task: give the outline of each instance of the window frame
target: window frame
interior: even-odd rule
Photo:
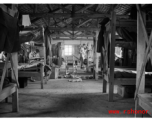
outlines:
[[[73,52],[73,46],[71,45],[64,45],[64,55],[67,56],[72,56]],[[67,48],[67,52],[66,50]]]

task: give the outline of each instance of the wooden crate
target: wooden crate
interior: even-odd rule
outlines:
[[[53,67],[52,70],[52,72],[50,76],[50,79],[58,79],[59,73],[59,68],[57,67]]]
[[[135,85],[118,85],[117,89],[117,93],[124,98],[133,98],[135,93],[135,87],[136,89]],[[152,93],[152,85],[146,85],[145,92],[148,93]]]

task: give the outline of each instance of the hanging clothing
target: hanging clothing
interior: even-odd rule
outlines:
[[[18,20],[15,18],[11,16],[5,12],[0,8],[0,17],[1,15],[0,20],[0,52],[3,51],[8,52],[6,53],[11,53],[20,51],[19,33],[19,31]]]
[[[4,62],[6,59],[6,57],[2,51],[0,54],[0,62]]]
[[[97,48],[97,52],[100,53],[102,49],[103,46],[104,48],[104,35],[103,37],[104,33],[105,27],[101,27],[98,37]]]

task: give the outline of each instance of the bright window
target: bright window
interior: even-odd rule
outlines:
[[[65,45],[65,55],[69,56],[72,55],[72,45]]]

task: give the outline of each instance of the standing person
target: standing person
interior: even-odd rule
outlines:
[[[81,65],[81,69],[84,65],[84,60],[86,56],[86,47],[84,43],[80,48],[80,57]]]
[[[78,73],[77,72],[78,61],[76,59],[74,62],[74,73]]]

